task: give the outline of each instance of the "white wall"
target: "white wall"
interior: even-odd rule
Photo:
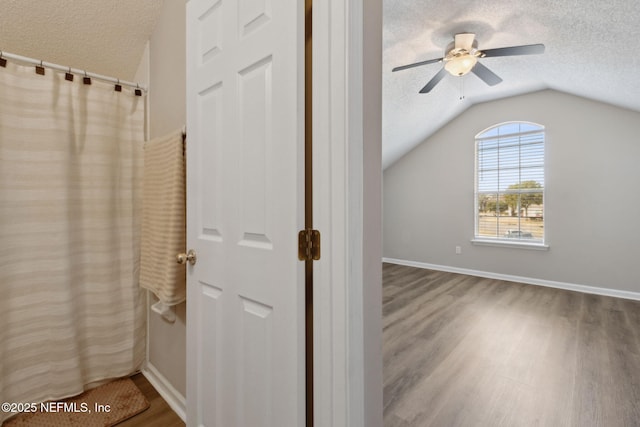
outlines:
[[[184,127],[186,120],[186,23],[186,2],[173,0],[164,2],[162,11],[150,40],[149,129],[150,139]],[[184,398],[186,391],[186,303],[176,306],[176,323],[169,323],[154,312],[149,311],[148,338],[148,361]],[[151,304],[158,300],[152,295]]]
[[[384,250],[385,257],[467,269],[640,293],[640,275],[638,267],[638,238],[640,234],[640,191],[636,188],[640,180],[640,113],[554,91],[548,90],[473,106],[411,152],[384,171]],[[490,126],[501,122],[518,120],[535,122],[546,126],[546,167],[545,222],[549,251],[474,246],[470,242],[474,232],[474,135]],[[455,255],[455,246],[462,246],[462,254]]]

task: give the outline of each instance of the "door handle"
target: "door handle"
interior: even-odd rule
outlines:
[[[181,253],[176,256],[177,263],[180,264],[185,264],[188,262],[192,265],[196,265],[197,257],[196,252],[192,249],[191,249],[186,253]]]

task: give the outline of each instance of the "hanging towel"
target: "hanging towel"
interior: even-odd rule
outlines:
[[[165,136],[154,139],[145,143],[144,150],[143,209],[141,240],[140,284],[143,288],[150,289],[165,305],[173,305],[183,302],[186,298],[186,274],[184,265],[176,264],[176,254],[184,252],[186,243],[185,196],[185,169],[183,139],[183,132],[179,130]]]

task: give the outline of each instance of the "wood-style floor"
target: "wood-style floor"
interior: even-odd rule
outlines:
[[[171,408],[142,374],[137,374],[131,377],[134,382],[144,395],[150,404],[149,408],[141,413],[121,423],[117,424],[118,427],[183,427],[186,425]]]
[[[383,272],[384,427],[458,426],[561,427],[636,427],[640,426],[640,302],[449,273],[385,264]]]

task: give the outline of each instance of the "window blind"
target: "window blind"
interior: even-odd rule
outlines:
[[[544,243],[544,191],[545,135],[543,126],[524,122],[512,122],[495,126],[481,133],[476,136],[476,235],[477,239],[515,240],[536,243]]]

